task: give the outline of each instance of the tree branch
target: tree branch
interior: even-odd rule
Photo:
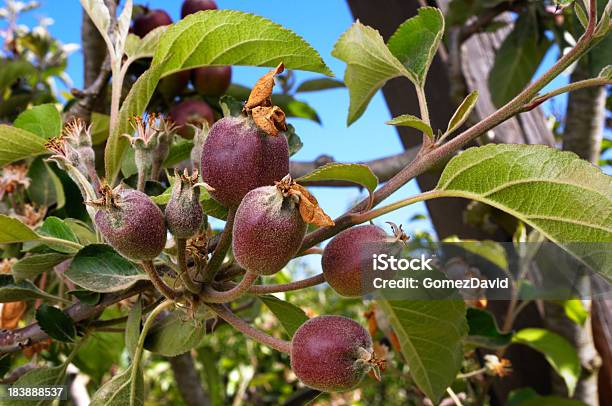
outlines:
[[[121,292],[106,294],[97,305],[90,305],[79,301],[66,309],[65,312],[76,323],[96,316],[109,306],[153,287],[151,283],[146,281],[139,281],[130,288]],[[37,323],[33,323],[25,327],[13,330],[4,330],[0,331],[0,353],[16,352],[27,346],[37,343],[48,338],[48,336],[40,327]]]

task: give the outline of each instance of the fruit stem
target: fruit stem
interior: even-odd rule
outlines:
[[[218,291],[209,286],[205,288],[201,296],[204,301],[210,303],[226,303],[236,299],[248,292],[259,275],[247,271],[241,281],[231,289],[226,291]]]
[[[143,260],[141,263],[150,280],[157,290],[163,294],[168,300],[174,300],[179,297],[179,293],[174,290],[165,283],[161,278],[156,271],[154,266],[152,260]]]
[[[287,353],[291,353],[291,343],[285,340],[276,338],[254,328],[238,317],[230,310],[226,306],[215,304],[210,305],[210,307],[217,315],[231,325],[237,330],[250,337],[257,342],[267,345],[281,352]]]
[[[186,287],[186,289],[195,294],[199,294],[200,289],[194,282],[191,278],[189,273],[189,269],[187,265],[186,256],[186,244],[187,240],[183,238],[176,238],[177,250],[177,260],[179,267],[179,274],[184,286]]]
[[[282,284],[260,285],[251,286],[248,292],[254,294],[263,294],[284,292],[298,290],[318,285],[319,284],[325,283],[324,275],[321,273],[314,276],[305,279]]]
[[[232,231],[235,214],[235,209],[230,209],[228,212],[225,227],[218,243],[209,261],[204,269],[203,275],[204,283],[208,283],[213,280],[216,273],[223,261],[232,239]]]

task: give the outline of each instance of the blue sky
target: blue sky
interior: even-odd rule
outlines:
[[[295,126],[305,146],[294,158],[300,160],[311,160],[322,154],[328,154],[341,161],[356,161],[367,160],[401,152],[402,148],[395,130],[383,123],[391,118],[381,93],[376,94],[364,115],[350,127],[345,127],[349,101],[347,89],[337,89],[321,92],[308,93],[298,96],[317,110],[323,125],[300,119],[292,119],[291,123]],[[337,38],[354,22],[345,1],[332,1],[316,4],[309,2],[291,2],[290,6],[278,0],[259,1],[217,0],[220,8],[241,10],[266,17],[299,34],[319,52],[338,78],[342,79],[345,64],[329,55]],[[28,14],[19,22],[32,26],[40,17],[51,17],[56,23],[49,28],[53,35],[65,43],[80,43],[81,10],[79,0],[41,0],[42,7]],[[338,216],[361,196],[355,188],[332,189],[328,188],[314,188],[313,192],[324,209],[333,217]],[[268,69],[260,68],[234,67],[234,82],[250,86]],[[423,203],[419,203],[379,219],[377,223],[389,220],[398,223],[406,223],[414,214],[427,212]],[[76,87],[82,87],[82,52],[77,52],[70,57],[68,71]],[[144,3],[153,8],[164,8],[176,22],[179,18],[181,1],[153,0]],[[419,193],[415,183],[411,182],[394,195],[393,200]],[[432,230],[428,221],[417,221],[408,232],[418,229]],[[559,53],[554,49],[547,56],[540,70],[551,64]],[[321,76],[306,72],[296,72],[298,83],[302,80]],[[549,88],[556,87],[568,80],[561,76]],[[559,98],[556,107],[562,109],[566,98]]]

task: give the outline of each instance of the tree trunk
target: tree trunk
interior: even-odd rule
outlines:
[[[171,365],[174,375],[176,384],[183,399],[188,406],[212,406],[211,402],[204,390],[201,384],[199,375],[196,370],[194,361],[190,351],[175,357],[169,357],[167,358]]]

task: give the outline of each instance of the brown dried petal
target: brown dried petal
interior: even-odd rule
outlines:
[[[257,81],[253,88],[245,105],[245,109],[252,109],[258,106],[271,106],[271,96],[274,85],[274,76],[283,72],[284,66],[282,61],[276,68],[268,72]]]
[[[258,106],[251,111],[253,120],[260,129],[271,136],[278,136],[280,131],[286,131],[287,127],[285,121],[285,114],[279,106],[266,107],[262,106]]]
[[[300,196],[299,211],[302,218],[306,223],[313,224],[320,227],[326,227],[333,226],[335,223],[323,210],[319,205],[315,197],[310,194],[307,189],[296,183],[292,185],[290,193]]]
[[[252,116],[253,120],[258,127],[267,134],[271,136],[278,136],[279,132],[275,125],[270,119],[270,113],[273,107],[267,107],[257,106],[252,111]]]

